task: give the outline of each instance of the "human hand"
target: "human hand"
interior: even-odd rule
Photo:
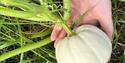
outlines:
[[[96,25],[98,22],[100,25],[102,30],[108,35],[110,39],[112,38],[113,28],[112,20],[111,5],[111,0],[71,0],[71,15],[68,21],[66,22],[70,25],[71,24],[73,20],[79,17],[83,14],[87,12],[85,11],[88,11],[87,15],[80,21],[78,25],[82,25],[87,24]],[[51,35],[51,40],[54,41],[58,40],[62,38],[65,38],[63,37],[67,34],[66,33],[62,28],[57,25],[56,24]]]

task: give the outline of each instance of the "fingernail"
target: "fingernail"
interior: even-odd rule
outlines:
[[[51,36],[50,40],[51,38],[51,41],[55,41],[54,40]]]
[[[55,40],[55,36],[51,36],[50,38],[52,42],[53,41]]]

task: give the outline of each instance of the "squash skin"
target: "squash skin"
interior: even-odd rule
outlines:
[[[77,34],[70,37],[66,37],[63,39],[58,41],[55,47],[57,49],[55,49],[57,61],[59,63],[107,63],[110,58],[112,50],[112,45],[110,40],[106,34],[98,28],[94,26],[90,25],[83,25],[79,27],[78,27],[75,32]]]

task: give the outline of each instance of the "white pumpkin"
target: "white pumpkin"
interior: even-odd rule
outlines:
[[[55,47],[56,49],[56,54],[57,62],[60,63],[107,63],[110,58],[112,50],[112,47],[110,39],[109,39],[105,33],[96,27],[91,25],[83,25],[79,27],[78,27],[76,31],[74,32],[77,34],[70,37],[66,37],[63,39],[58,41]]]

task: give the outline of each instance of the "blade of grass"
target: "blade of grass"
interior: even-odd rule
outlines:
[[[0,62],[14,56],[24,52],[26,52],[33,49],[38,48],[42,46],[44,46],[50,43],[51,42],[50,38],[46,38],[46,39],[40,41],[36,43],[28,44],[21,48],[18,48],[14,50],[4,54],[0,55]]]
[[[16,32],[6,26],[2,26],[7,29],[7,30],[12,32],[18,36],[20,35],[18,33],[14,33]],[[23,35],[23,39],[25,42],[32,43],[33,41],[29,39],[24,36]],[[8,40],[9,40],[9,39],[8,38]],[[16,41],[17,41],[17,40],[16,39]],[[18,43],[19,43],[19,42],[18,41]]]
[[[8,38],[13,41],[16,41],[14,38],[2,32],[0,32],[1,35],[2,33],[2,35],[7,37]]]
[[[23,42],[22,32],[18,19],[15,20],[17,20],[17,24],[19,35],[20,39],[19,37],[20,41],[20,45],[22,49],[24,43]],[[20,63],[22,63],[23,59],[23,55],[25,54],[21,53],[20,59]]]
[[[4,19],[0,19],[0,30],[3,26]]]
[[[54,53],[54,51],[49,50],[48,48],[47,49],[46,48],[39,48],[40,50],[38,50],[43,52],[46,53],[50,57],[56,60],[56,58]],[[48,49],[48,50],[47,50]]]
[[[19,37],[20,41],[20,46],[23,47],[23,43],[22,32],[20,25],[18,21],[18,18],[17,20],[17,24],[19,35],[20,39]]]
[[[39,53],[33,50],[30,50],[37,55],[45,60],[50,62],[50,61]]]
[[[15,42],[7,41],[0,41],[0,43],[3,42],[3,43],[4,44],[0,45],[0,49],[6,48],[7,47],[18,43],[19,42]]]

